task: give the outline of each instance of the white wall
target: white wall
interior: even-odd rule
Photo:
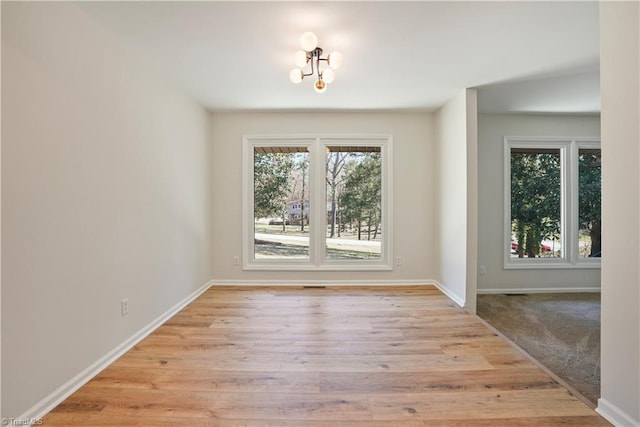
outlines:
[[[504,136],[542,137],[600,137],[600,116],[534,115],[510,114],[506,115],[488,114],[479,114],[479,224],[479,238],[478,265],[486,267],[486,274],[478,277],[478,292],[525,292],[554,289],[558,291],[581,290],[597,290],[600,286],[600,269],[530,270],[504,270]]]
[[[63,384],[94,363],[208,281],[211,276],[211,212],[209,116],[205,110],[155,76],[71,3],[2,2],[2,407],[4,418],[28,414]],[[129,298],[129,316],[120,317],[120,299]]]
[[[0,421],[3,413],[2,408],[2,365],[2,317],[1,313],[2,301],[1,294],[2,296],[2,245],[0,244]],[[0,242],[2,241],[2,167],[2,139],[0,136]],[[1,30],[2,10],[2,6],[0,3],[0,28]],[[0,113],[0,133],[2,128],[2,119]],[[0,84],[0,99],[2,99],[2,90]],[[1,66],[0,69],[0,83],[2,80]]]
[[[218,201],[213,210],[214,235],[213,264],[215,282],[276,282],[283,283],[305,281],[331,282],[423,281],[433,278],[433,260],[435,252],[433,245],[433,186],[434,179],[433,162],[433,132],[432,115],[425,113],[214,113],[212,125],[213,143],[213,198]],[[389,134],[393,135],[394,209],[394,255],[402,257],[402,264],[391,271],[329,272],[244,271],[241,267],[232,265],[233,256],[241,256],[242,234],[242,134],[329,134]]]
[[[467,282],[465,300],[465,307],[475,313],[476,312],[477,292],[478,246],[478,228],[479,224],[478,211],[478,99],[477,90],[469,88],[466,92],[466,128],[467,132],[466,139],[467,161],[467,212],[466,225],[467,231],[466,266]]]
[[[601,397],[598,403],[598,411],[618,426],[640,426],[640,171],[638,167],[640,154],[640,3],[600,2],[600,8],[603,174],[603,250],[605,256],[602,261],[601,361]]]
[[[476,182],[477,160],[477,139],[476,135],[477,99],[475,90],[462,90],[438,111],[435,116],[437,145],[435,157],[436,161],[437,190],[435,203],[436,209],[436,245],[437,251],[436,276],[446,293],[459,304],[475,311],[476,280],[477,192]]]

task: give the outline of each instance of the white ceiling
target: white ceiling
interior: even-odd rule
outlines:
[[[599,112],[598,2],[395,2],[266,2],[78,2],[78,6],[136,53],[210,110],[398,110],[434,111],[462,88],[479,87],[480,111],[565,112]],[[323,95],[315,93],[308,78],[298,85],[289,82],[288,74],[293,67],[293,55],[299,48],[299,36],[306,31],[315,32],[324,51],[339,50],[344,56],[344,64],[336,73],[335,81]]]

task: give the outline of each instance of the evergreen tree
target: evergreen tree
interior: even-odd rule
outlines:
[[[589,256],[599,256],[601,251],[601,160],[600,149],[596,150],[580,150],[579,157],[579,195],[578,199],[579,207],[579,229],[588,231],[590,236],[591,244]]]
[[[525,151],[512,151],[511,158],[511,211],[512,231],[515,235],[518,242],[518,256],[521,258],[525,256],[532,257],[539,255],[542,240],[549,239],[559,236],[560,230],[560,199],[561,195],[560,176],[560,156],[558,150],[533,152]]]

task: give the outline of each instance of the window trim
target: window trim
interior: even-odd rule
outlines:
[[[355,134],[339,135],[311,134],[313,135],[243,135],[242,176],[243,185],[242,226],[242,270],[317,271],[353,271],[376,270],[393,270],[393,180],[392,135]],[[326,223],[326,182],[325,155],[327,146],[346,146],[379,146],[382,154],[382,209],[381,227],[385,231],[381,243],[381,255],[379,259],[345,260],[331,260],[326,258],[326,228],[318,225]],[[254,241],[254,170],[253,157],[254,147],[261,146],[308,146],[310,154],[309,174],[311,195],[310,200],[309,259],[256,259]]]
[[[530,137],[504,136],[504,143],[503,167],[504,173],[504,185],[503,196],[504,200],[503,239],[503,269],[592,269],[601,267],[601,258],[580,258],[578,248],[578,198],[579,194],[578,159],[578,150],[584,148],[601,149],[600,139],[589,137]],[[511,152],[512,148],[534,148],[546,149],[551,148],[560,150],[561,180],[561,242],[563,253],[561,258],[511,258]]]

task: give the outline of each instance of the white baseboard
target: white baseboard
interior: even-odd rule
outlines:
[[[640,427],[640,420],[635,420],[628,414],[623,411],[622,410],[605,399],[602,398],[598,399],[598,404],[596,411],[608,421],[612,423],[613,425],[621,427]]]
[[[435,285],[434,280],[345,280],[259,280],[232,280],[212,280],[214,288],[216,285],[251,286],[302,286],[307,285],[330,286],[391,286],[414,285]]]
[[[431,282],[444,294],[459,306],[464,308],[465,301],[464,299],[457,295],[453,293],[446,287],[437,281],[436,282],[435,280]]]
[[[203,293],[214,283],[210,281],[186,297],[132,336],[68,381],[17,418],[21,420],[37,420],[43,417],[73,393],[97,375],[121,356],[132,348],[183,308]]]
[[[545,293],[600,293],[601,289],[598,287],[548,287],[546,288],[506,288],[484,289],[478,289],[477,294],[522,294]]]
[[[423,280],[331,280],[213,280],[213,286],[219,285],[220,286],[228,285],[237,286],[299,286],[304,285],[331,286],[386,286],[427,285],[434,286],[454,302],[462,308],[464,305],[464,301],[450,291],[436,280],[429,279]]]

